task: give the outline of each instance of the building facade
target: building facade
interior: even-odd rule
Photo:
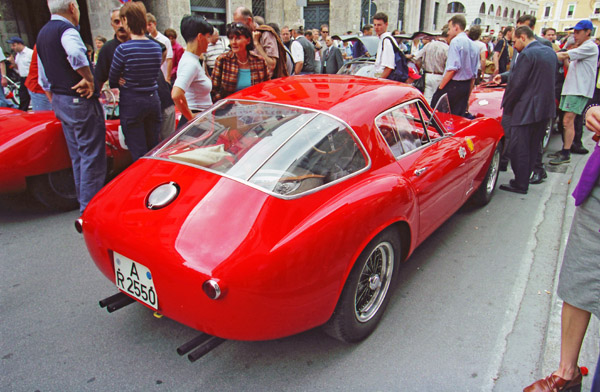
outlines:
[[[530,14],[535,15],[538,7],[537,0],[501,0],[497,1],[485,0],[464,0],[449,2],[447,6],[447,15],[451,16],[456,13],[464,13],[467,20],[467,25],[480,25],[484,33],[495,35],[503,28],[510,25],[514,26],[517,19],[524,14]]]
[[[592,33],[592,37],[600,38],[600,1],[588,0],[541,0],[537,14],[538,18],[538,22],[536,26],[536,33],[541,34],[541,29],[548,27],[554,28],[558,34],[565,32],[567,28],[574,26],[579,21],[583,19],[587,19],[591,20],[594,26]]]
[[[231,22],[233,10],[241,5],[248,7],[257,15],[263,16],[267,22],[276,22],[279,26],[300,24],[308,28],[318,28],[323,24],[329,24],[331,34],[344,34],[349,31],[358,32],[364,24],[372,24],[372,16],[378,12],[385,12],[389,18],[389,31],[396,29],[410,33],[417,31],[438,31],[448,18],[447,9],[447,0],[140,0],[145,4],[146,8],[156,16],[158,28],[161,32],[170,27],[178,31],[180,21],[184,15],[192,13],[204,16],[224,34],[226,23]],[[8,52],[6,41],[9,37],[19,35],[30,48],[35,42],[37,33],[50,17],[45,0],[0,0],[0,37],[2,49]],[[99,35],[109,39],[114,35],[110,25],[110,11],[123,3],[119,0],[77,0],[81,11],[81,33],[85,42],[91,45],[95,37]]]

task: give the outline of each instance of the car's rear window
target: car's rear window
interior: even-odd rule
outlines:
[[[291,196],[300,194],[341,179],[359,171],[367,166],[368,158],[353,132],[343,123],[335,118],[319,112],[286,106],[248,101],[227,101],[203,114],[156,152],[152,156],[180,162],[212,171],[247,182],[274,194]]]

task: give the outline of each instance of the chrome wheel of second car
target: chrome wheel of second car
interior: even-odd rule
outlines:
[[[381,242],[370,254],[361,272],[355,295],[355,314],[358,321],[363,323],[368,321],[376,314],[384,300],[389,289],[394,267],[394,251],[392,245],[388,242]]]

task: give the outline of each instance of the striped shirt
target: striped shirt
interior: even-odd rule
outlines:
[[[152,93],[158,88],[157,79],[159,75],[162,58],[162,53],[161,48],[155,41],[147,40],[131,40],[121,44],[116,48],[110,70],[109,75],[109,81],[110,87],[114,88],[118,87],[123,91],[127,91],[141,93]],[[119,78],[125,79],[125,84],[119,87]]]

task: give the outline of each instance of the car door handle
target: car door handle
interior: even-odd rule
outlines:
[[[424,168],[416,169],[414,172],[415,176],[419,176],[423,173],[429,168],[425,167]]]

